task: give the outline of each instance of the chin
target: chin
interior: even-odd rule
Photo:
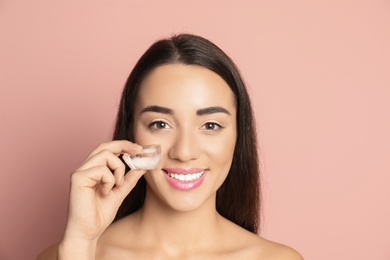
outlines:
[[[155,203],[159,204],[161,209],[177,211],[179,213],[192,212],[203,208],[204,209],[208,208],[215,209],[216,191],[207,191],[200,187],[194,190],[190,191],[180,191],[171,189],[163,190],[147,185],[147,196],[149,200],[155,201]]]
[[[210,208],[215,208],[215,196],[211,196],[210,198],[202,198],[204,199],[196,198],[182,198],[184,197],[177,199],[177,198],[169,200],[168,202],[165,202],[167,206],[171,208],[173,210],[179,213],[192,212],[203,209]],[[208,205],[210,205],[213,207],[208,207]]]

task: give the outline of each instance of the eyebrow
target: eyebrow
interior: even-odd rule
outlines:
[[[218,106],[212,106],[214,107],[210,107],[199,109],[196,111],[196,115],[200,116],[213,114],[218,113],[224,113],[228,115],[231,115],[228,110],[222,107]],[[174,111],[172,109],[165,107],[154,105],[150,106],[148,106],[141,110],[141,113],[149,112],[153,112],[165,114],[174,115]]]
[[[209,107],[197,110],[196,115],[200,116],[212,114],[217,113],[224,113],[228,115],[230,115],[229,111],[222,107],[217,106],[213,107]]]
[[[152,106],[148,106],[141,110],[141,113],[148,112],[155,112],[160,113],[173,115],[174,113],[174,111],[172,109],[164,107],[153,105]]]

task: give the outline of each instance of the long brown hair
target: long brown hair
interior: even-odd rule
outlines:
[[[166,64],[176,64],[197,65],[210,69],[224,79],[234,93],[237,109],[237,139],[232,164],[226,179],[217,192],[216,201],[216,209],[221,215],[244,228],[254,233],[258,232],[260,217],[260,192],[259,165],[255,122],[249,96],[239,71],[231,59],[218,47],[208,40],[198,36],[189,34],[181,34],[155,42],[141,57],[130,74],[123,91],[114,132],[113,139],[134,141],[133,130],[133,113],[139,87],[142,81],[150,71],[159,66]],[[145,198],[146,182],[143,176],[138,182],[136,186],[126,198],[118,210],[115,221],[134,212],[142,206]]]

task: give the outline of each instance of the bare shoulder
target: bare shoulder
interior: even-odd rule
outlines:
[[[268,240],[261,237],[258,237],[258,242],[257,249],[255,249],[255,251],[257,255],[262,257],[262,259],[283,260],[303,260],[303,257],[294,249],[288,246]]]
[[[229,236],[224,236],[232,238],[228,242],[231,246],[231,248],[235,248],[234,253],[235,257],[241,259],[253,259],[276,260],[303,260],[303,258],[297,251],[290,247],[285,245],[268,240],[237,226],[229,228]]]
[[[55,260],[57,259],[58,245],[59,244],[55,244],[53,245],[52,245],[41,252],[36,259],[39,260]]]

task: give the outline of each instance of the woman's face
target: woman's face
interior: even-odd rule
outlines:
[[[156,144],[161,144],[161,162],[157,169],[147,172],[145,176],[147,183],[147,197],[152,196],[175,210],[184,211],[192,210],[206,203],[211,203],[215,206],[215,198],[216,192],[225,179],[231,166],[236,140],[236,107],[233,93],[227,84],[219,75],[201,66],[176,64],[171,64],[158,67],[148,74],[141,85],[135,106],[134,117],[134,134],[135,140],[139,145]]]

